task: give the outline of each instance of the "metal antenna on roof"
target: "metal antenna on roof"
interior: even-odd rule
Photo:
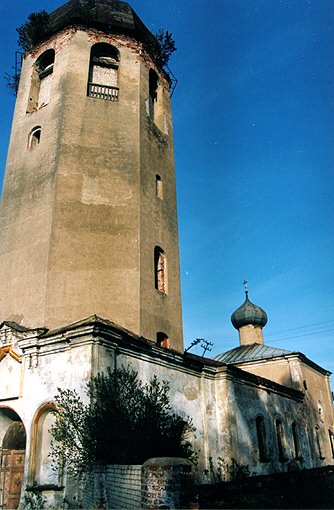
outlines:
[[[193,347],[202,341],[202,339],[197,339],[193,341],[192,341],[191,345],[187,348],[186,348],[184,352],[187,352],[188,351]]]
[[[199,339],[202,342],[201,347],[202,349],[203,347],[203,352],[202,357],[204,357],[206,352],[207,351],[211,351],[214,344],[211,342],[203,338]]]
[[[244,279],[243,283],[245,291],[246,296],[246,300],[248,297],[248,282],[245,280]]]

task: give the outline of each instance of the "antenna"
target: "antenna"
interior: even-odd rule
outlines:
[[[187,352],[188,351],[193,347],[199,343],[202,339],[195,339],[197,340],[193,340],[189,347],[187,349],[186,348],[184,352]]]
[[[201,338],[203,339],[197,339],[202,342],[201,347],[202,349],[203,347],[203,352],[202,357],[204,357],[206,352],[207,351],[211,351],[214,344],[215,343],[205,340],[207,339]]]

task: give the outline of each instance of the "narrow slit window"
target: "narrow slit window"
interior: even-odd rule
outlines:
[[[118,49],[108,43],[98,43],[91,47],[91,51],[88,85],[88,96],[93,98],[114,101],[118,101],[119,90],[118,85],[118,73],[120,57]]]
[[[320,435],[320,431],[318,426],[316,426],[315,429],[315,437],[318,453],[320,459],[324,459],[325,458],[323,454],[322,441]]]
[[[284,431],[282,421],[278,418],[275,423],[276,428],[277,444],[278,448],[279,460],[280,462],[284,462],[287,461],[286,450],[286,445]]]
[[[332,456],[334,459],[334,435],[332,431],[330,429],[329,431],[329,437],[331,449]]]
[[[298,424],[295,422],[293,422],[292,425],[292,432],[294,448],[294,456],[296,460],[301,459],[301,452],[300,437]]]
[[[165,253],[160,247],[155,247],[154,259],[155,265],[155,288],[160,292],[165,295],[167,294],[168,290],[168,284],[167,265],[167,261]]]
[[[32,150],[33,149],[40,143],[41,135],[41,128],[40,126],[36,126],[36,127],[32,129],[29,135],[28,140],[28,149]]]
[[[149,104],[149,114],[150,118],[154,121],[155,108],[155,104],[157,101],[157,95],[159,80],[157,73],[152,69],[150,69],[149,74],[149,100],[148,98]]]
[[[256,427],[257,437],[258,443],[259,457],[260,462],[266,462],[269,460],[267,447],[266,432],[264,420],[262,416],[258,416],[256,419]]]
[[[156,177],[156,196],[161,199],[163,199],[163,182],[160,175],[157,174]]]

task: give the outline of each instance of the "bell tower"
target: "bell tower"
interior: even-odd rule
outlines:
[[[89,16],[83,13],[79,0],[72,0],[49,15],[49,30],[47,38],[25,54],[16,104],[9,148],[0,214],[0,320],[14,321],[25,326],[57,328],[95,314],[107,319],[137,334],[178,350],[183,350],[174,158],[169,78],[152,56],[153,36],[126,2],[111,0],[96,0]]]

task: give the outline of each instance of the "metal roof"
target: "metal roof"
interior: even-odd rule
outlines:
[[[294,353],[291,351],[276,348],[260,344],[254,343],[255,344],[240,346],[221,354],[217,355],[214,359],[217,361],[228,364],[234,364],[244,362],[253,361],[272,358],[287,355]]]
[[[76,23],[102,29],[108,33],[120,33],[134,38],[145,43],[152,43],[154,37],[137,15],[129,4],[120,0],[94,0],[94,9],[89,12],[89,14],[85,13],[80,0],[70,0],[49,14],[49,30],[53,33],[71,24]]]

